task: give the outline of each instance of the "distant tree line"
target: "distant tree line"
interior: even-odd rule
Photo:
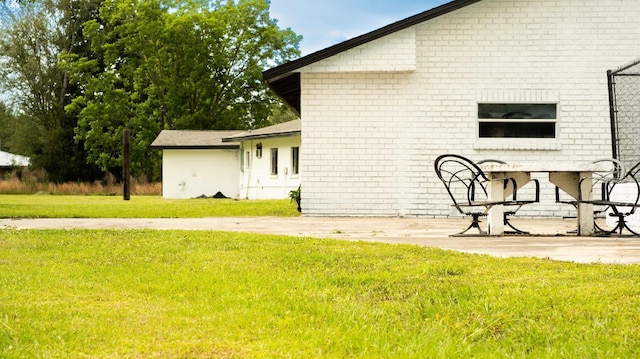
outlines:
[[[162,129],[183,129],[204,130],[257,128],[293,117],[266,87],[260,74],[265,68],[283,63],[299,55],[299,36],[289,29],[280,29],[276,20],[269,17],[269,0],[207,1],[135,0],[0,0],[0,94],[0,149],[32,157],[32,166],[45,169],[53,182],[96,180],[109,173],[119,176],[122,163],[122,134],[125,127],[131,130],[132,175],[158,179],[161,155],[148,146]]]

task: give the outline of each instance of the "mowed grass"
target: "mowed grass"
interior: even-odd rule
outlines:
[[[345,358],[453,358],[476,357],[505,358],[631,358],[640,356],[640,266],[576,264],[535,259],[503,259],[444,251],[425,247],[202,231],[111,230],[107,231],[67,230],[4,230],[0,231],[0,357],[7,358],[275,358]]]
[[[127,202],[120,196],[49,195],[22,195],[0,194],[0,217],[5,218],[196,218],[226,216],[298,216],[296,205],[287,199],[281,200],[242,200],[205,198],[201,199],[164,199],[158,196],[132,196]]]

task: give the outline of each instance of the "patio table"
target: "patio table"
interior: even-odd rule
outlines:
[[[582,194],[585,200],[592,200],[592,173],[597,172],[603,172],[611,169],[608,165],[600,163],[590,163],[533,162],[524,164],[489,164],[481,166],[490,179],[514,178],[519,188],[531,181],[531,173],[548,173],[549,181],[564,191],[576,200],[579,196],[579,186],[582,186]],[[578,202],[577,209],[578,234],[582,236],[594,235],[594,222],[593,205]],[[502,205],[495,205],[489,211],[487,220],[489,235],[504,235],[504,209]],[[510,182],[506,189],[502,181],[491,181],[489,188],[489,201],[500,201],[509,196],[514,191]]]

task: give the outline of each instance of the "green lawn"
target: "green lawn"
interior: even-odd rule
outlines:
[[[478,357],[591,358],[631,358],[640,356],[640,266],[575,264],[534,259],[501,259],[406,245],[393,245],[203,231],[169,231],[1,230],[0,235],[0,358],[207,358],[211,357],[444,358]]]
[[[259,200],[205,199],[164,199],[158,196],[132,196],[129,201],[125,201],[119,196],[97,196],[37,195],[24,195],[0,194],[0,217],[7,218],[195,218],[225,216],[298,216],[296,205],[288,200]]]

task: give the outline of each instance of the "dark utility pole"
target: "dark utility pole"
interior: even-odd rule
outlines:
[[[122,165],[123,187],[123,200],[130,200],[130,129],[124,129],[123,136],[123,161]]]

